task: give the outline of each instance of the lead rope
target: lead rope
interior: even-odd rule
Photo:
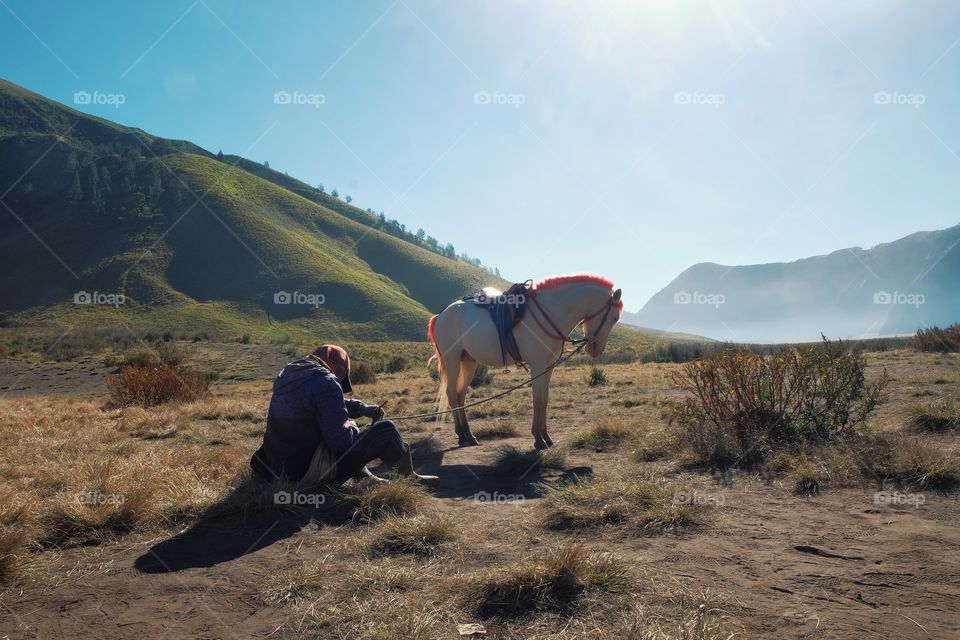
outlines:
[[[461,406],[428,413],[399,416],[385,416],[383,419],[395,421],[431,417],[442,415],[469,408],[480,405],[504,396],[528,385],[549,372],[559,365],[568,360],[580,352],[589,342],[586,338],[575,340],[565,339],[564,345],[567,342],[578,344],[576,348],[558,357],[556,361],[548,367],[542,372],[516,385],[494,395],[483,399],[467,403]]]

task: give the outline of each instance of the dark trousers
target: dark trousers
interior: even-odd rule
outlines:
[[[352,446],[337,460],[337,473],[334,483],[340,484],[360,473],[365,465],[377,459],[381,460],[385,465],[390,466],[400,460],[404,452],[402,436],[394,423],[388,420],[384,420],[373,424],[361,430],[358,437]]]

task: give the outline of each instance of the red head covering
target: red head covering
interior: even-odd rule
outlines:
[[[350,362],[349,357],[345,349],[336,345],[328,344],[316,349],[312,354],[319,358],[327,365],[330,370],[338,379],[344,392],[351,393],[353,389],[349,376],[350,370]]]

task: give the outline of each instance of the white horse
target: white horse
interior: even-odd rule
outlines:
[[[529,365],[531,376],[536,378],[532,384],[534,410],[532,431],[536,448],[541,450],[553,446],[546,424],[549,385],[552,372],[551,367],[560,357],[572,331],[581,323],[587,343],[585,349],[590,356],[597,357],[603,353],[612,327],[619,319],[623,306],[620,289],[613,290],[613,284],[608,279],[589,275],[574,275],[550,278],[537,283],[531,292],[524,315],[513,331],[521,359]],[[487,309],[470,301],[457,300],[429,320],[428,333],[436,351],[431,360],[437,359],[440,376],[438,406],[441,411],[449,406],[460,407],[464,404],[468,387],[478,364],[500,367],[504,364],[498,335]],[[459,409],[453,414],[460,447],[479,444],[469,428],[465,409]],[[515,360],[508,355],[506,364],[515,364]],[[485,288],[487,295],[499,293]]]

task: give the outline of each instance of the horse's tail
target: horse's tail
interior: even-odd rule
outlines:
[[[439,374],[439,382],[437,400],[437,411],[442,411],[447,408],[446,385],[446,378],[447,374],[443,359],[435,336],[435,326],[438,316],[433,314],[428,323],[428,337],[434,348],[434,352],[427,362],[429,368],[430,362],[436,360]],[[438,422],[442,421],[444,415],[440,415],[436,418]]]

